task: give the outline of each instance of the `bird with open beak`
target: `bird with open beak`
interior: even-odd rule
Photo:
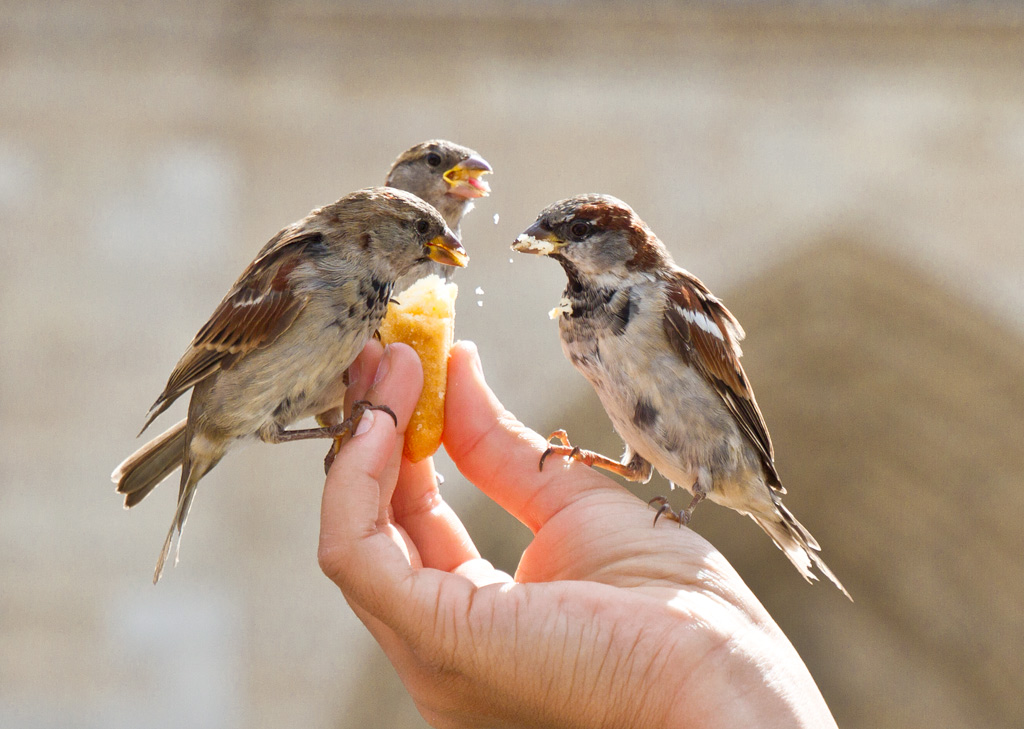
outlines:
[[[417,144],[402,153],[394,162],[385,180],[386,185],[413,193],[436,208],[454,233],[461,239],[461,220],[472,208],[476,199],[490,195],[490,185],[481,177],[492,172],[492,167],[483,157],[473,150],[446,140],[435,139]],[[398,283],[396,290],[400,291],[416,280],[431,273],[437,274],[443,279],[449,278],[453,269],[428,261],[415,268]]]
[[[815,579],[812,564],[849,597],[844,587],[818,555],[819,544],[782,503],[784,489],[776,469],[772,441],[740,359],[744,332],[737,320],[700,280],[675,264],[665,246],[627,204],[609,195],[581,195],[549,205],[512,245],[515,251],[548,256],[560,263],[569,280],[560,304],[551,314],[558,319],[563,353],[593,386],[614,427],[627,445],[621,462],[571,446],[564,430],[552,434],[561,444],[550,447],[539,463],[552,453],[608,470],[634,482],[649,482],[654,469],[693,495],[688,508],[676,513],[662,496],[655,499],[659,513],[687,525],[696,505],[705,497],[751,517],[772,539],[807,580]]]
[[[413,194],[382,186],[354,192],[283,229],[263,247],[193,339],[152,408],[143,430],[179,397],[192,389],[187,417],[138,450],[117,467],[111,476],[129,509],[180,466],[181,474],[176,512],[156,566],[154,583],[161,575],[175,532],[182,532],[198,483],[238,440],[253,439],[274,443],[310,438],[334,438],[351,431],[367,404],[355,408],[351,417],[335,424],[318,417],[321,427],[290,431],[287,426],[306,417],[340,411],[346,391],[344,373],[382,322],[397,280],[427,260],[450,266],[465,266],[468,258],[460,242],[435,209]]]

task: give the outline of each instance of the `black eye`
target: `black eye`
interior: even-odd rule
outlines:
[[[416,228],[417,232],[421,235],[425,235],[429,232],[430,228],[430,223],[425,219],[420,219],[416,224]]]
[[[441,156],[435,152],[430,152],[426,157],[426,161],[428,165],[432,167],[436,167],[441,164]]]
[[[587,237],[591,232],[592,227],[589,222],[581,221],[575,221],[570,227],[569,231],[572,238],[576,240],[581,240]]]

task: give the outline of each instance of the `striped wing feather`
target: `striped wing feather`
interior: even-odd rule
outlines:
[[[684,271],[678,270],[670,281],[669,296],[670,303],[666,313],[665,328],[669,341],[679,354],[707,380],[719,395],[747,438],[760,454],[772,487],[784,493],[774,465],[774,452],[768,430],[740,361],[742,353],[738,342],[745,336],[742,327],[724,305],[696,278]]]
[[[205,324],[199,331],[171,374],[163,391],[152,407],[143,430],[181,395],[198,383],[223,369],[228,369],[248,353],[271,343],[290,326],[306,303],[305,299],[295,295],[290,285],[290,275],[301,262],[308,248],[320,244],[322,237],[320,233],[308,233],[286,229],[270,242],[242,274]]]

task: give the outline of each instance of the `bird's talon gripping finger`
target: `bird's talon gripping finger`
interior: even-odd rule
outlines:
[[[571,460],[579,460],[586,462],[584,458],[579,457],[579,448],[574,448],[570,449],[567,445],[561,446],[550,446],[545,450],[540,459],[539,466],[539,470],[543,470],[544,463],[548,456],[552,454],[557,454]]]
[[[393,411],[387,405],[376,405],[366,400],[361,400],[354,403],[352,407],[352,413],[348,420],[352,421],[350,428],[356,425],[364,412],[367,410],[374,410],[384,412],[392,418],[396,427],[398,426],[397,417]]]
[[[689,522],[689,515],[685,512],[676,512],[668,502],[667,498],[663,496],[658,496],[651,499],[648,503],[649,506],[653,506],[658,505],[658,509],[653,522],[655,526],[662,515],[667,518],[678,523],[681,527]]]
[[[574,460],[579,455],[580,449],[574,446],[570,452],[570,442],[567,433],[564,429],[557,429],[550,434],[546,439],[549,444],[552,440],[556,440],[561,444],[549,446],[542,455],[539,462],[539,471],[542,471],[545,460],[552,454],[555,453]]]
[[[351,414],[346,420],[331,427],[331,430],[335,433],[332,444],[324,459],[325,474],[328,473],[345,439],[353,433],[366,410],[375,410],[384,412],[390,416],[397,426],[397,415],[386,405],[375,405],[364,399],[353,404]]]

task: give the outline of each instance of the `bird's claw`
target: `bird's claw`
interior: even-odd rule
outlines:
[[[700,488],[698,484],[694,484],[693,491],[693,497],[689,505],[681,511],[677,511],[669,505],[667,497],[661,496],[655,497],[648,502],[648,506],[660,505],[654,519],[655,526],[659,518],[663,515],[683,526],[687,526],[691,520],[693,512],[698,504],[706,498],[706,492]]]
[[[681,526],[689,524],[691,514],[690,510],[684,510],[678,513],[668,502],[667,496],[657,496],[648,501],[648,506],[653,507],[659,505],[652,524],[656,525],[660,517],[664,516],[669,519],[676,522]]]
[[[578,446],[571,446],[567,436],[567,432],[563,429],[558,429],[550,434],[547,439],[549,443],[553,439],[557,439],[561,445],[549,445],[542,455],[539,462],[539,471],[543,470],[544,463],[548,456],[554,453],[572,460],[577,460],[586,463],[586,465],[592,465],[587,462],[586,455]]]
[[[325,474],[328,473],[345,439],[353,433],[363,414],[368,410],[375,410],[384,412],[392,418],[397,428],[397,416],[387,405],[376,405],[366,400],[360,400],[353,404],[350,416],[342,422],[330,428],[334,432],[333,442],[324,459]]]

